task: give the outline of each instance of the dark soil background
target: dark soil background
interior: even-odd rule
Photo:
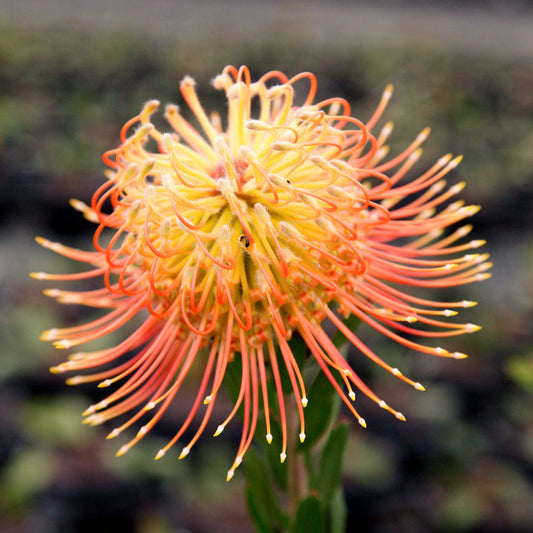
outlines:
[[[533,268],[533,9],[527,1],[422,2],[393,0],[370,2],[105,0],[0,0],[0,533],[82,533],[86,532],[185,533],[251,532],[242,501],[243,479],[239,473],[229,485],[224,481],[240,431],[237,422],[216,440],[206,435],[186,460],[177,462],[179,450],[154,463],[153,456],[186,413],[178,404],[155,432],[119,460],[113,456],[121,443],[104,439],[110,428],[89,428],[80,423],[82,410],[100,395],[94,387],[70,388],[47,370],[64,356],[37,338],[41,330],[86,319],[85,309],[56,305],[41,294],[45,284],[27,278],[28,271],[70,271],[74,266],[35,245],[35,234],[81,247],[90,247],[90,225],[67,204],[72,196],[87,201],[102,179],[101,153],[117,144],[120,127],[150,98],[179,103],[178,82],[188,73],[197,80],[200,95],[208,110],[224,104],[208,82],[227,64],[247,64],[255,77],[273,68],[292,74],[311,69],[319,79],[319,97],[344,96],[361,119],[369,116],[387,82],[395,84],[395,92],[386,117],[395,121],[392,152],[409,143],[426,124],[433,128],[418,171],[448,151],[466,156],[450,181],[468,181],[462,197],[484,208],[474,219],[474,238],[485,238],[495,263],[491,280],[452,291],[446,296],[479,301],[479,306],[461,313],[462,321],[483,324],[482,332],[456,339],[448,345],[471,356],[465,361],[443,361],[408,352],[362,328],[359,333],[388,361],[397,361],[429,390],[420,394],[353,354],[353,364],[384,397],[408,417],[403,425],[369,402],[360,405],[370,428],[354,424],[347,460],[345,482],[350,531],[374,533],[525,533],[533,530]]]

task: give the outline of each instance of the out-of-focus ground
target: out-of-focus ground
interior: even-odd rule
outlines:
[[[403,425],[364,399],[359,406],[370,427],[364,432],[354,423],[345,477],[350,529],[372,533],[399,532],[523,533],[533,530],[533,328],[533,64],[533,8],[525,1],[376,2],[140,1],[0,0],[0,435],[0,533],[110,531],[219,533],[250,530],[242,501],[243,480],[239,475],[228,485],[224,478],[239,436],[238,422],[216,440],[206,435],[186,460],[177,462],[177,452],[156,463],[151,459],[186,413],[179,404],[152,435],[119,460],[112,455],[121,444],[104,438],[111,428],[89,428],[80,424],[80,413],[101,395],[93,386],[70,388],[46,370],[64,355],[37,340],[40,330],[84,319],[85,310],[55,305],[40,293],[45,284],[27,278],[27,271],[69,271],[75,267],[34,244],[36,233],[75,246],[90,247],[90,225],[67,205],[72,196],[86,201],[102,180],[101,153],[117,144],[120,127],[150,98],[179,103],[178,82],[186,73],[196,77],[200,95],[209,110],[224,104],[208,83],[227,63],[249,65],[254,77],[274,68],[292,74],[311,69],[319,79],[319,97],[345,96],[361,119],[369,116],[387,82],[395,84],[395,92],[386,117],[395,121],[392,152],[408,144],[426,124],[432,127],[419,172],[447,151],[466,156],[450,181],[468,181],[462,197],[484,208],[474,219],[474,238],[486,238],[495,264],[491,281],[447,292],[446,298],[479,300],[479,306],[462,312],[462,321],[483,324],[481,333],[456,339],[446,346],[471,354],[468,360],[447,362],[408,352],[361,329],[360,333],[378,353],[426,385],[426,393],[417,393],[353,354],[353,364],[377,391],[409,418]]]
[[[400,46],[418,46],[433,50],[443,50],[449,53],[471,53],[500,58],[529,58],[533,49],[532,15],[527,8],[529,3],[523,0],[479,1],[416,0],[352,1],[316,2],[307,0],[178,0],[115,0],[111,2],[104,0],[2,0],[1,13],[7,22],[30,28],[39,28],[63,25],[107,31],[139,32],[145,35],[177,39],[182,45],[193,44],[206,38],[221,39],[221,46],[272,40],[290,45],[299,44],[324,47],[329,51],[347,44],[394,47]]]

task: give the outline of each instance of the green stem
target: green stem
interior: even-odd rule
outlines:
[[[279,445],[283,431],[275,398],[271,403],[271,427],[274,438],[272,446],[263,441],[261,445],[249,450],[244,462],[244,469],[247,477],[246,500],[251,519],[258,533],[345,533],[346,510],[342,490],[342,464],[349,433],[349,425],[338,421],[340,398],[326,375],[308,366],[308,372],[304,372],[308,402],[305,410],[307,439],[300,445],[299,436],[301,431],[298,407],[289,376],[281,373],[286,411],[287,439],[286,462],[279,464]],[[241,382],[242,370],[237,360],[228,366],[235,376],[234,380],[227,380],[234,397],[238,396]],[[298,356],[298,365],[303,369],[307,355],[307,348],[296,336],[291,342],[293,353]],[[268,392],[274,396],[277,391],[270,374]]]
[[[308,478],[303,455],[298,452],[298,442],[295,436],[298,432],[299,419],[297,409],[292,398],[287,403],[287,424],[289,433],[288,448],[288,466],[289,470],[288,483],[288,489],[289,507],[292,513],[295,514],[300,501],[307,495],[308,489]]]

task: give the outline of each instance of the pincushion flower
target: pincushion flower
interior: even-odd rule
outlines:
[[[299,438],[305,440],[306,385],[289,343],[296,334],[361,425],[367,424],[355,407],[357,389],[402,421],[406,418],[377,396],[360,378],[325,330],[334,325],[358,352],[420,391],[424,387],[390,366],[344,324],[351,314],[397,343],[426,354],[463,359],[466,355],[433,346],[434,339],[476,331],[477,325],[452,323],[447,319],[474,301],[433,301],[413,294],[413,288],[453,287],[487,278],[487,254],[470,253],[485,242],[478,240],[462,241],[472,227],[455,225],[479,210],[451,199],[463,189],[463,182],[447,188],[444,177],[461,159],[447,154],[414,178],[410,174],[430,130],[424,130],[404,152],[388,159],[387,139],[393,127],[390,123],[373,133],[392,92],[388,86],[376,110],[366,122],[351,116],[349,103],[338,97],[315,103],[316,78],[307,72],[291,78],[275,70],[252,83],[248,69],[228,66],[212,83],[227,95],[227,126],[217,113],[207,114],[200,104],[192,78],[182,80],[180,90],[199,127],[185,120],[176,105],[167,106],[165,116],[173,131],[162,134],[149,120],[160,104],[152,100],[122,128],[120,145],[103,156],[108,167],[107,180],[95,193],[90,207],[76,200],[71,204],[97,225],[93,251],[81,251],[39,238],[40,245],[91,267],[77,274],[32,274],[39,279],[64,281],[102,278],[102,288],[79,292],[51,289],[44,292],[62,302],[106,309],[108,313],[86,324],[43,332],[43,338],[64,349],[82,345],[130,324],[137,316],[136,329],[117,345],[110,348],[71,354],[68,361],[51,369],[54,373],[89,371],[69,378],[68,383],[98,382],[100,387],[115,387],[109,396],[86,410],[86,422],[97,425],[130,412],[132,416],[109,434],[114,438],[138,421],[145,420],[136,436],[117,452],[122,455],[152,429],[176,397],[193,364],[202,366],[202,374],[187,419],[156,457],[161,458],[195,422],[196,431],[180,453],[184,458],[208,424],[230,361],[242,359],[241,388],[233,408],[214,434],[219,435],[241,406],[244,412],[242,437],[228,478],[240,464],[256,430],[260,412],[265,417],[267,442],[272,442],[269,386],[274,388],[281,427],[280,457],[283,462],[287,452],[286,400],[281,386],[280,365],[286,367],[299,416]],[[294,85],[305,87],[309,89],[302,105],[294,104]]]

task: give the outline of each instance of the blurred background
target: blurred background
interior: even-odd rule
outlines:
[[[410,532],[533,532],[533,156],[533,5],[525,0],[445,1],[323,1],[195,0],[0,0],[0,533],[80,533],[84,532],[197,533],[250,532],[242,497],[244,482],[240,471],[231,483],[224,482],[241,430],[236,422],[217,441],[206,434],[186,460],[177,462],[177,452],[156,463],[152,458],[185,414],[178,404],[151,435],[118,460],[113,455],[123,442],[104,440],[112,426],[92,429],[80,423],[82,410],[102,396],[95,387],[69,387],[47,370],[65,355],[37,339],[41,330],[85,320],[87,310],[57,305],[40,293],[51,285],[29,279],[28,271],[67,272],[77,267],[35,244],[35,234],[88,249],[93,227],[67,204],[72,196],[87,202],[102,179],[101,153],[117,145],[120,128],[149,99],[180,103],[178,83],[187,73],[197,79],[200,96],[208,109],[222,106],[223,100],[208,83],[227,64],[248,64],[254,78],[273,68],[291,75],[311,69],[319,79],[319,99],[340,95],[351,102],[356,117],[368,118],[388,82],[396,88],[385,119],[394,121],[393,153],[409,143],[426,124],[433,127],[418,171],[448,151],[466,156],[450,181],[468,181],[462,197],[484,208],[474,219],[474,239],[485,238],[495,263],[492,280],[448,292],[447,297],[479,301],[478,307],[462,311],[461,321],[479,323],[485,328],[480,333],[458,338],[446,346],[470,354],[467,360],[449,362],[413,353],[360,329],[361,336],[389,362],[397,362],[428,390],[420,394],[353,354],[353,365],[385,399],[408,417],[403,424],[369,402],[360,401],[369,429],[353,426],[344,482],[349,510],[349,531],[380,533]]]

